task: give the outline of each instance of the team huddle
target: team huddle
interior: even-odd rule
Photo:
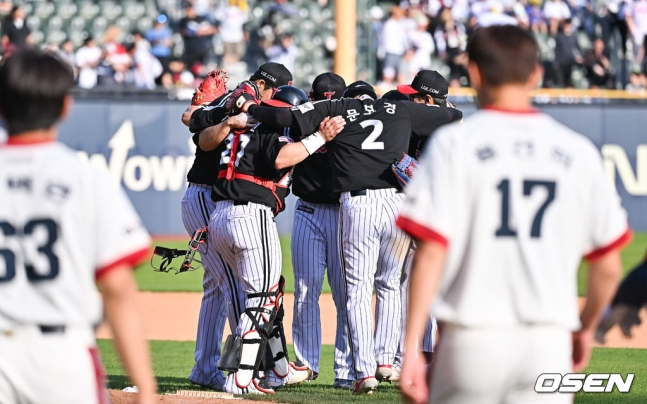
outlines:
[[[422,98],[416,103],[401,93],[379,99],[371,85],[360,81],[347,86],[341,77],[333,73],[323,73],[314,80],[310,95],[291,85],[292,75],[282,64],[267,63],[233,91],[221,95],[223,75],[214,71],[197,90],[193,104],[182,117],[193,133],[197,150],[194,166],[188,176],[190,184],[183,202],[183,217],[188,233],[208,227],[208,240],[202,251],[205,264],[205,294],[201,314],[195,366],[190,378],[196,384],[240,394],[251,392],[272,393],[274,388],[315,379],[318,375],[321,344],[321,326],[318,301],[327,269],[337,313],[334,387],[352,389],[357,394],[374,392],[379,380],[398,382],[401,363],[402,279],[413,241],[394,224],[404,200],[403,185],[408,180],[406,168],[393,167],[409,153],[410,138],[427,139],[436,127],[462,119],[461,112],[447,105],[447,82],[436,72],[422,71],[411,85],[402,86],[402,91]],[[281,251],[274,219],[283,209],[290,187],[298,199],[295,211],[291,250],[295,281],[295,297],[293,331],[296,359],[288,361],[283,330]],[[219,356],[225,313],[233,330]],[[425,350],[432,353],[436,322],[430,321]],[[377,294],[374,335],[371,299],[374,286]]]
[[[619,251],[632,237],[617,192],[607,183],[598,151],[587,139],[533,109],[528,94],[542,78],[536,42],[528,32],[510,25],[477,29],[468,44],[469,73],[481,110],[461,123],[463,114],[447,101],[447,81],[435,71],[421,71],[411,82],[379,98],[370,84],[360,81],[347,85],[340,76],[326,72],[315,79],[309,94],[292,85],[292,74],[281,64],[267,63],[233,91],[226,92],[226,74],[214,70],[200,86],[181,119],[192,131],[197,153],[182,203],[183,224],[198,246],[205,271],[194,367],[188,379],[198,385],[237,394],[271,394],[279,387],[315,380],[320,372],[321,324],[318,299],[327,272],[337,313],[334,367],[336,388],[352,390],[353,394],[372,394],[381,382],[394,382],[412,403],[572,403],[569,394],[536,394],[533,388],[539,374],[579,372],[588,362],[599,319],[615,293],[621,271]],[[132,382],[138,386],[137,404],[153,403],[156,388],[134,299],[136,289],[130,269],[146,253],[150,239],[122,190],[112,189],[108,178],[84,167],[65,146],[55,142],[57,123],[70,111],[72,74],[54,57],[30,51],[13,54],[0,67],[0,112],[7,125],[10,140],[0,150],[1,179],[0,239],[0,403],[103,403],[106,394],[92,330],[101,319],[101,301],[95,292],[96,280],[117,347]],[[295,284],[292,332],[296,358],[289,358],[285,335],[281,250],[275,221],[291,191],[297,197],[291,247]],[[576,302],[576,270],[583,256],[590,264],[587,301],[580,314]],[[643,303],[618,298],[598,333],[599,340],[615,322],[635,324],[619,311],[630,303],[633,311]],[[28,358],[35,353],[52,375],[34,380]],[[221,350],[226,318],[232,330]],[[374,290],[376,298],[375,317],[371,305]]]

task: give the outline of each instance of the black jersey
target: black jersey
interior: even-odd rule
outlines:
[[[284,209],[285,199],[289,194],[289,188],[291,180],[291,168],[279,170],[275,169],[275,161],[282,147],[293,142],[290,136],[290,129],[277,129],[260,123],[241,135],[235,135],[232,131],[216,150],[220,151],[217,178],[212,187],[212,197],[213,201],[230,200],[263,204],[272,208],[276,214]],[[236,148],[235,161],[231,161],[232,148]],[[276,184],[275,190],[270,190],[271,184]],[[230,180],[226,177],[229,168]]]
[[[408,152],[409,155],[418,161],[427,143],[431,137],[429,136],[422,136],[411,134]],[[453,111],[447,111],[451,113],[447,115],[445,120],[440,119],[433,122],[429,128],[429,133],[432,133],[442,126],[462,119],[463,115],[461,111],[453,108]],[[442,108],[435,105],[427,105],[427,107],[434,108]]]
[[[295,195],[308,202],[315,203],[325,203],[330,204],[339,202],[339,194],[333,193],[333,184],[332,161],[328,149],[328,145],[324,145],[315,153],[298,164],[294,168],[292,182],[292,191]]]
[[[198,184],[208,185],[211,186],[216,179],[220,154],[217,150],[207,151],[203,151],[199,146],[199,132],[211,126],[217,125],[227,118],[230,114],[224,109],[224,104],[231,93],[227,93],[216,99],[208,106],[195,110],[191,116],[189,128],[191,132],[195,133],[192,138],[193,142],[196,146],[195,157],[193,164],[187,175],[187,181]]]
[[[432,108],[409,101],[360,99],[343,99],[339,100],[327,100],[307,103],[291,109],[293,115],[302,133],[314,133],[321,121],[328,116],[341,116],[347,121],[344,129],[327,147],[332,159],[333,192],[354,191],[368,189],[399,188],[399,184],[391,169],[391,164],[400,159],[408,150],[410,134],[428,137],[438,121],[446,122],[450,113],[446,107]]]

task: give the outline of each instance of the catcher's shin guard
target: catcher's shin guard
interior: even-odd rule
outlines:
[[[283,324],[284,311],[283,306],[283,295],[285,279],[282,275],[278,283],[269,290],[276,293],[274,298],[270,297],[271,304],[273,304],[276,316],[273,322],[271,331],[268,337],[268,347],[272,354],[273,365],[272,370],[279,378],[284,378],[288,376],[290,371],[290,366]]]

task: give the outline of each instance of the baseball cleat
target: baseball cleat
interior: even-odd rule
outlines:
[[[365,378],[356,380],[354,386],[352,394],[355,395],[360,395],[364,394],[371,395],[378,388],[379,383],[374,376],[370,376]]]
[[[333,385],[333,388],[338,389],[342,389],[353,390],[354,386],[354,380],[336,379]]]
[[[399,380],[400,377],[399,372],[393,370],[392,365],[379,365],[375,375],[376,379],[381,382],[389,382]],[[397,380],[392,378],[397,374]]]
[[[273,388],[277,388],[288,385],[300,384],[304,382],[310,378],[313,372],[309,369],[307,367],[303,368],[296,365],[292,362],[290,362],[289,371],[287,375],[283,377],[278,376],[273,369],[267,372],[265,379],[269,384]]]
[[[235,373],[230,373],[225,382],[223,389],[224,392],[228,392],[236,395],[253,394],[274,394],[275,392],[266,380],[254,378],[248,386],[243,388],[238,386],[235,380]]]
[[[313,381],[317,379],[319,375],[319,373],[314,371],[310,370],[310,377],[305,381],[308,382]]]
[[[192,385],[197,386],[201,388],[216,391],[223,391],[224,387],[225,381],[221,381],[215,384],[210,385],[204,383],[200,383],[190,380]]]

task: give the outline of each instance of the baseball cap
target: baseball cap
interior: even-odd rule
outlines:
[[[293,76],[287,68],[282,64],[273,62],[269,62],[260,66],[253,76],[257,79],[263,79],[269,85],[274,88],[286,85],[292,85]]]
[[[340,76],[332,72],[328,72],[319,75],[314,79],[310,96],[313,100],[340,99],[342,96],[346,87],[344,79]]]
[[[373,86],[365,82],[360,80],[353,83],[348,86],[344,92],[343,95],[344,98],[352,98],[359,95],[367,95],[376,100],[378,98]]]
[[[436,71],[428,70],[421,70],[414,78],[410,86],[405,84],[397,86],[397,90],[401,93],[409,95],[415,94],[430,95],[435,98],[446,98],[448,93],[448,83],[444,77]]]
[[[410,97],[396,90],[392,90],[382,95],[382,99],[392,100],[396,100],[409,101]]]

